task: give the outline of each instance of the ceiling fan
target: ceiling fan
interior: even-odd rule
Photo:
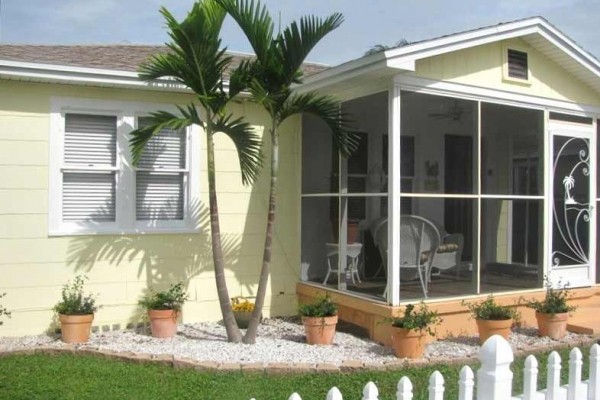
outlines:
[[[454,100],[441,103],[439,108],[441,112],[434,112],[427,114],[431,117],[439,119],[448,119],[456,122],[461,121],[463,115],[467,114],[471,111],[465,109],[461,104],[459,100],[454,99]]]

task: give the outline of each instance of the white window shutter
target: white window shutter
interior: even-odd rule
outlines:
[[[93,165],[103,165],[116,166],[116,116],[110,116],[77,114],[67,114],[65,118],[65,134],[64,161],[66,165],[74,164]]]
[[[152,138],[147,144],[138,162],[136,176],[136,220],[184,220],[184,186],[186,171],[186,140],[185,130],[163,129],[160,133]],[[141,127],[147,124],[148,120],[140,117],[137,125]]]
[[[115,221],[116,212],[115,201],[115,171],[111,168],[116,166],[116,137],[117,125],[115,116],[109,116],[78,114],[66,114],[65,121],[64,165],[62,195],[62,221],[87,221],[98,222]],[[96,169],[90,170],[84,168],[92,166]],[[96,170],[105,166],[106,170]]]
[[[83,221],[104,222],[115,221],[115,173],[76,173],[67,172],[63,174],[63,199],[62,203],[63,211],[63,221]]]

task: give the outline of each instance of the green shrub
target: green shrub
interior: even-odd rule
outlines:
[[[146,296],[145,296],[139,301],[139,305],[149,310],[168,310],[181,311],[183,304],[188,300],[188,295],[185,291],[182,282],[171,285],[169,289],[165,291],[155,291],[151,288]]]
[[[0,306],[0,317],[5,316],[9,318],[11,317],[11,313],[6,308],[1,305]],[[0,298],[3,298],[6,294],[7,293],[0,293]],[[4,321],[0,321],[0,325],[2,325]]]
[[[86,315],[95,313],[98,308],[95,304],[95,297],[91,294],[84,296],[83,291],[83,286],[87,278],[81,275],[76,277],[72,283],[68,283],[63,286],[61,296],[61,301],[55,305],[54,310],[56,313],[66,315]]]
[[[503,306],[496,304],[492,295],[491,294],[488,298],[480,302],[467,302],[463,300],[461,304],[467,306],[473,318],[477,320],[505,320],[512,319],[519,320],[520,314],[515,309],[508,306]]]
[[[326,317],[333,316],[337,315],[337,307],[335,303],[333,303],[328,295],[323,297],[319,297],[312,303],[299,305],[298,309],[300,316],[309,317]]]
[[[546,290],[545,297],[542,301],[536,300],[529,300],[526,306],[535,310],[536,312],[555,315],[561,313],[569,313],[575,310],[577,306],[570,306],[567,302],[572,295],[568,288],[568,283],[561,285],[560,280],[558,283],[558,288],[553,288],[548,276],[545,279],[545,284]]]
[[[443,321],[435,311],[430,311],[426,305],[422,302],[417,310],[413,304],[408,304],[405,309],[404,316],[400,318],[392,318],[391,320],[392,326],[405,329],[414,330],[421,332],[424,331],[433,337],[435,334],[431,327],[438,325]]]

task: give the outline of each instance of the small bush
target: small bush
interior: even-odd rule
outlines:
[[[168,310],[181,311],[183,304],[188,300],[188,295],[185,291],[182,282],[170,286],[169,290],[157,292],[152,289],[150,289],[147,295],[139,301],[139,305],[149,310]]]
[[[558,288],[553,288],[551,283],[548,277],[546,277],[545,282],[546,290],[545,297],[542,301],[534,300],[530,300],[526,305],[526,306],[535,310],[536,312],[553,315],[563,313],[569,313],[575,310],[577,306],[570,306],[567,302],[572,295],[568,287],[568,283],[561,285],[560,280],[558,283]]]
[[[333,303],[328,295],[317,298],[314,303],[305,304],[301,304],[298,309],[300,316],[309,317],[328,317],[337,315],[337,307],[335,303]]]
[[[427,306],[423,303],[420,303],[420,306],[417,310],[413,304],[408,304],[405,309],[404,316],[401,318],[395,318],[391,319],[392,326],[399,328],[420,331],[418,332],[424,331],[433,337],[435,334],[431,327],[434,326],[439,325],[442,321],[437,312],[429,310]]]
[[[520,315],[516,310],[508,306],[503,306],[496,304],[492,295],[491,294],[488,298],[480,302],[471,303],[463,300],[462,305],[467,306],[473,318],[477,320],[505,320],[512,319],[519,320]]]
[[[83,291],[83,286],[87,278],[81,275],[76,277],[72,283],[68,283],[63,286],[61,296],[61,301],[55,305],[54,310],[56,313],[66,315],[86,315],[95,313],[98,308],[95,304],[95,297],[91,294],[84,296]]]

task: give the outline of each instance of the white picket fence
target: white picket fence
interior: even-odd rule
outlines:
[[[509,367],[514,359],[512,349],[506,340],[500,336],[496,335],[486,341],[479,352],[481,366],[477,373],[477,386],[475,382],[475,376],[470,366],[465,366],[460,370],[458,400],[474,400],[474,388],[477,387],[476,400],[600,400],[600,347],[597,343],[591,347],[589,361],[589,380],[582,380],[582,352],[577,348],[573,348],[570,353],[568,385],[560,385],[561,358],[558,353],[554,351],[549,355],[547,367],[547,382],[546,389],[538,390],[537,386],[538,372],[538,361],[532,354],[525,359],[523,395],[512,396],[512,384],[513,374]],[[435,371],[430,377],[428,386],[429,400],[444,400],[444,379],[440,371]],[[397,383],[396,400],[413,400],[413,386],[409,378],[404,376]],[[364,387],[362,394],[362,400],[379,400],[379,390],[373,382],[368,382]],[[343,396],[337,387],[332,387],[327,394],[326,400],[343,400]],[[298,393],[293,393],[287,400],[302,400]]]

